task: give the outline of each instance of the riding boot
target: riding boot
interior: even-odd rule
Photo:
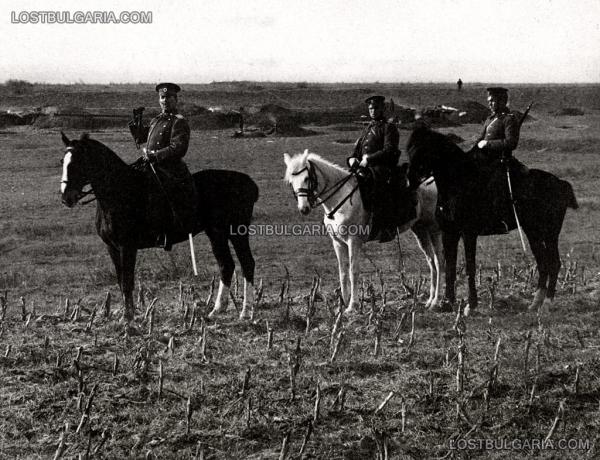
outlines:
[[[170,237],[169,232],[165,232],[164,237],[165,238],[164,241],[163,249],[166,251],[170,251],[172,250],[173,242],[172,237]]]
[[[384,243],[393,240],[396,234],[397,220],[393,210],[393,196],[388,184],[380,184],[380,187],[377,199],[376,214],[378,225],[379,242]]]
[[[403,184],[399,184],[394,187],[394,191],[391,195],[396,198],[394,202],[391,203],[392,209],[396,210],[396,225],[400,227],[414,219],[416,216],[417,199],[416,192],[411,190]]]
[[[510,230],[509,225],[511,203],[506,172],[506,164],[497,161],[492,164],[492,168],[488,185],[487,206],[488,210],[485,214],[487,218],[483,230],[478,233],[481,235],[489,235],[506,234]]]

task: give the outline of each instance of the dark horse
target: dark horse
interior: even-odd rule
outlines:
[[[61,184],[62,202],[69,207],[73,206],[86,194],[82,191],[84,186],[90,184],[97,199],[96,228],[99,235],[106,245],[115,268],[124,303],[124,317],[128,322],[134,318],[133,290],[134,286],[134,274],[137,250],[155,246],[156,238],[148,233],[145,210],[148,197],[147,184],[144,173],[131,167],[106,146],[85,134],[78,140],[70,140],[61,132],[66,149]],[[252,301],[247,298],[252,296],[255,264],[250,248],[247,233],[237,231],[250,225],[254,204],[258,198],[258,187],[250,177],[239,172],[223,170],[204,170],[193,174],[198,193],[197,214],[197,223],[193,233],[205,231],[209,239],[220,270],[220,285],[212,314],[224,311],[227,305],[234,264],[228,242],[232,243],[241,266],[245,281],[244,288],[244,304],[240,318],[248,317],[247,305]],[[188,235],[180,235],[175,242],[185,241]]]
[[[474,308],[478,302],[475,282],[476,262],[476,236],[485,234],[486,224],[493,220],[490,208],[490,199],[487,189],[491,171],[481,167],[470,153],[465,152],[443,135],[424,127],[419,127],[412,132],[407,144],[409,159],[409,181],[415,185],[423,178],[433,175],[439,191],[439,203],[452,206],[455,212],[451,220],[438,211],[438,216],[443,232],[443,242],[446,264],[446,299],[451,303],[455,302],[456,265],[458,242],[463,237],[469,290],[468,299],[470,309]],[[578,205],[570,184],[545,171],[531,169],[522,183],[522,192],[515,204],[521,225],[527,237],[536,262],[539,275],[537,290],[530,308],[549,307],[555,295],[557,279],[561,264],[559,255],[558,240],[567,208],[577,209]],[[507,215],[509,228],[517,228],[514,216]]]

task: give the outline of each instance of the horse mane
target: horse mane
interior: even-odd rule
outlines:
[[[96,150],[100,150],[107,154],[109,154],[124,164],[126,164],[114,151],[107,146],[101,142],[95,139],[91,138],[87,132],[84,132],[80,137],[79,141],[86,146]]]
[[[285,180],[290,182],[292,173],[300,169],[305,161],[310,161],[336,171],[340,176],[347,175],[348,171],[342,167],[330,161],[315,153],[309,152],[307,148],[303,153],[294,155],[291,159],[286,171]]]
[[[405,146],[410,158],[412,152],[416,149],[428,152],[437,152],[439,155],[449,159],[448,156],[453,156],[452,160],[464,162],[470,159],[469,155],[447,137],[443,134],[423,126],[413,129]]]

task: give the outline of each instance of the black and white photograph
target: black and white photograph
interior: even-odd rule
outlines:
[[[247,0],[150,1],[98,0],[6,0],[0,6],[0,459],[376,459],[591,459],[600,457],[600,4],[599,0]]]

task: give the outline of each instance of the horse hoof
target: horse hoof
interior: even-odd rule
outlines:
[[[540,307],[544,301],[546,294],[546,290],[544,289],[538,289],[535,293],[534,298],[532,302],[528,308],[529,311],[537,311]]]
[[[240,320],[248,320],[252,318],[251,310],[243,309],[240,314],[239,317]]]
[[[343,312],[344,315],[353,315],[358,313],[356,309],[353,307],[347,307]]]
[[[435,312],[436,311],[441,311],[442,304],[439,302],[433,301],[425,305],[426,310],[429,311]]]
[[[464,307],[463,311],[463,315],[464,317],[468,317],[471,313],[471,308],[470,304],[468,304]]]
[[[551,298],[546,298],[543,302],[540,308],[540,315],[546,316],[550,314],[550,306],[551,308],[553,302]]]
[[[454,303],[449,301],[446,299],[439,304],[438,311],[443,312],[454,312]]]
[[[222,306],[215,306],[208,315],[209,320],[210,319],[217,315],[225,313],[228,307],[220,305]]]

